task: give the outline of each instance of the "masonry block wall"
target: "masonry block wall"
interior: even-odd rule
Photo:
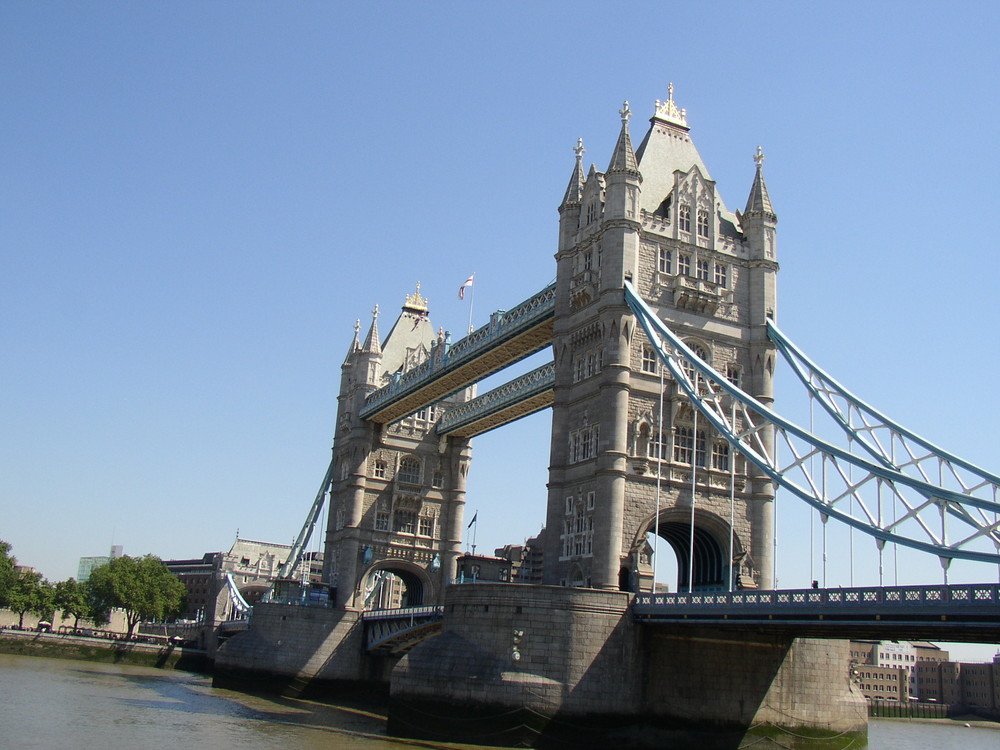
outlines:
[[[251,688],[255,685],[273,691],[276,685],[298,685],[300,690],[312,682],[354,682],[369,678],[363,644],[363,626],[358,611],[265,603],[255,605],[252,628],[233,637],[220,647],[216,655],[214,684],[218,686],[236,685],[243,689]]]

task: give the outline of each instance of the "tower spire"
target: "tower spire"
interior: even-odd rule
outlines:
[[[585,178],[582,163],[583,155],[586,151],[583,145],[583,138],[578,138],[577,144],[573,149],[576,155],[576,159],[573,172],[562,201],[559,208],[561,209],[571,204],[580,204],[582,201],[583,189]]]
[[[756,172],[743,216],[757,216],[773,220],[777,218],[772,206],[764,180],[762,171],[763,163],[765,159],[762,147],[758,145],[754,158],[756,166]]]
[[[347,355],[345,359],[345,364],[351,361],[352,357],[361,350],[361,346],[359,337],[360,327],[360,320],[356,320],[354,327],[354,336]]]
[[[379,309],[377,303],[372,311],[372,322],[364,343],[362,346],[362,351],[372,354],[381,354],[381,348],[377,324],[377,320],[379,315]]]
[[[622,125],[618,140],[607,172],[633,172],[638,174],[638,165],[631,141],[629,132],[628,123],[632,113],[627,100],[619,112],[621,117]]]

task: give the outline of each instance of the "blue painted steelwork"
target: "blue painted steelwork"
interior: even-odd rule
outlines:
[[[555,363],[548,363],[474,399],[451,409],[443,415],[436,427],[437,433],[442,435],[450,433],[544,393],[553,389],[555,381]]]
[[[278,579],[287,578],[292,575],[299,563],[303,552],[308,543],[325,501],[326,495],[335,470],[335,462],[332,458],[326,473],[305,521],[293,544],[288,556],[278,572]]]
[[[438,606],[419,607],[366,611],[362,613],[362,619],[365,629],[365,647],[367,651],[401,654],[418,643],[440,632],[443,619],[443,607]]]
[[[956,585],[787,590],[775,591],[746,590],[733,592],[681,594],[638,594],[633,601],[632,614],[636,621],[657,624],[745,628],[750,626],[798,635],[824,637],[880,637],[995,642],[1000,636],[1000,584],[963,584]]]
[[[963,495],[974,495],[995,501],[1000,497],[1000,477],[942,449],[896,422],[853,394],[821,368],[787,337],[773,322],[768,320],[768,335],[810,394],[845,433],[881,463],[927,482],[934,482],[932,475],[936,475],[938,484],[955,484]],[[979,519],[972,518],[965,506],[948,504],[947,509],[953,516],[974,527],[979,523],[989,524],[990,520],[979,507],[975,509]],[[1000,542],[994,532],[993,539]]]
[[[875,463],[832,444],[791,423],[738,388],[691,351],[626,282],[625,298],[662,361],[692,404],[727,441],[777,485],[825,514],[872,536],[881,543],[891,542],[939,556],[942,560],[961,559],[998,564],[1000,560],[1000,503],[942,487],[924,479],[912,477],[881,461]],[[974,527],[972,533],[956,541],[949,541],[945,516],[956,513]],[[774,450],[769,450],[763,436],[769,430],[774,430]],[[992,542],[994,551],[983,551],[983,545]],[[788,456],[779,461],[779,445]],[[884,501],[888,500],[892,514],[885,512]]]
[[[427,383],[457,369],[553,316],[555,307],[555,285],[552,284],[510,310],[496,312],[491,317],[490,322],[447,348],[443,357],[439,359],[433,357],[395,378],[387,385],[369,395],[359,416],[366,419],[398,400],[415,392]],[[437,398],[443,398],[451,394],[442,394]]]

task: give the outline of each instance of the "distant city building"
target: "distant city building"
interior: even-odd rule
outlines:
[[[542,540],[544,532],[544,528],[537,536],[528,539],[523,545],[506,545],[495,550],[495,556],[511,562],[510,581],[516,583],[542,584],[542,565],[544,558],[544,549]]]
[[[109,556],[103,556],[81,557],[79,560],[77,578],[77,582],[84,582],[88,580],[92,571],[96,568],[106,564],[112,560],[122,556],[123,552],[123,545],[112,545]]]
[[[850,663],[851,677],[869,701],[899,702],[908,700],[936,703],[980,712],[988,716],[1000,717],[1000,654],[994,657],[993,663],[970,663],[949,661],[949,652],[929,642],[850,641]]]
[[[288,545],[241,539],[237,537],[229,552],[207,552],[200,558],[172,560],[164,560],[165,565],[184,585],[187,591],[186,606],[182,618],[199,621],[211,626],[239,616],[239,606],[228,583],[227,576],[231,576],[233,584],[241,597],[249,604],[259,601],[272,586],[292,548]],[[319,581],[322,573],[322,552],[306,552],[291,577],[304,581]]]

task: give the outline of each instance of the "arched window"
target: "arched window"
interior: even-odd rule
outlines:
[[[697,234],[701,237],[707,238],[709,235],[709,219],[708,212],[704,210],[699,210],[697,213]]]
[[[691,209],[689,205],[685,204],[680,204],[678,211],[678,227],[681,231],[690,232],[691,230]]]
[[[421,475],[421,467],[418,459],[411,456],[406,456],[400,462],[397,477],[399,482],[414,484],[419,484]]]

